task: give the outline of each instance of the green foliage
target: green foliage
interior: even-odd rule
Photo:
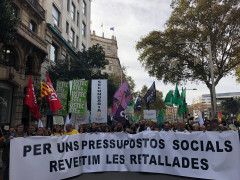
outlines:
[[[14,13],[13,6],[13,1],[11,0],[1,0],[0,3],[0,33],[0,43],[7,44],[9,44],[14,38],[17,31],[17,28],[19,20]]]
[[[79,58],[73,59],[67,60],[69,59],[59,60],[55,64],[50,66],[48,70],[49,75],[55,87],[57,80],[68,81],[75,79],[84,79],[89,80],[88,90],[87,97],[88,108],[90,111],[91,107],[91,80],[94,79],[108,79],[108,106],[112,106],[112,98],[118,87],[117,87],[114,82],[110,77],[109,79],[107,74],[101,74],[100,72],[108,63],[108,62],[105,58],[105,53],[100,45],[96,44],[98,45],[94,45],[87,50],[82,53],[79,53]],[[97,70],[97,72],[93,73],[94,70]]]
[[[148,72],[150,76],[154,76],[166,83],[176,83],[186,81],[193,81],[197,82],[201,81],[206,84],[209,89],[211,88],[211,81],[209,67],[208,53],[206,44],[200,43],[185,44],[184,46],[177,46],[176,43],[181,41],[184,42],[202,42],[207,40],[207,36],[210,35],[211,39],[212,54],[214,58],[214,65],[215,85],[217,85],[221,78],[232,72],[233,68],[240,64],[240,49],[239,42],[240,36],[239,32],[240,26],[240,15],[239,0],[228,0],[224,1],[214,0],[173,0],[172,5],[173,11],[170,17],[166,23],[166,29],[163,31],[153,31],[143,38],[137,43],[136,48],[140,52],[139,60]],[[198,64],[194,63],[195,58],[201,59]],[[177,64],[173,69],[172,64]]]
[[[232,99],[228,99],[222,102],[221,101],[222,111],[224,112],[221,112],[225,115],[229,115],[233,114],[234,116],[238,114],[240,105],[240,98],[236,99],[230,98]]]

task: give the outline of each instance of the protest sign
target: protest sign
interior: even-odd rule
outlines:
[[[144,119],[156,119],[156,110],[144,110]]]
[[[62,109],[58,110],[56,113],[56,115],[66,116],[67,112],[67,106],[68,94],[69,86],[69,82],[61,81],[57,81],[56,90],[56,94],[57,94],[61,104],[62,105]]]
[[[107,123],[107,80],[103,80],[98,79],[100,80],[92,80],[92,84],[91,99],[91,122],[102,123]]]
[[[181,176],[209,179],[216,179],[220,180],[235,179],[240,176],[240,152],[238,131],[212,132],[196,132],[188,133],[163,131],[163,132],[145,131],[135,135],[123,133],[111,133],[81,134],[46,137],[36,136],[24,138],[15,138],[11,140],[10,155],[10,180],[26,179],[43,180],[55,180],[67,178],[85,173],[95,172],[114,171],[148,172],[157,173],[163,173]]]
[[[85,109],[86,97],[87,97],[88,81],[86,80],[73,80],[71,84],[72,84],[71,91],[70,101],[69,106],[69,113],[79,114],[83,114]]]

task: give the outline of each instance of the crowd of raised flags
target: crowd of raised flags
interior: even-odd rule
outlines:
[[[134,116],[134,113],[127,114],[126,111],[128,107],[137,111],[141,111],[142,104],[144,103],[143,100],[144,99],[147,108],[149,111],[149,105],[155,102],[156,98],[156,92],[155,81],[147,91],[143,98],[139,95],[136,100],[136,101],[132,98],[130,90],[128,86],[127,82],[124,82],[116,92],[113,97],[112,116],[113,121],[119,121],[125,124],[125,121],[132,120],[130,121],[134,122],[138,121],[141,117]],[[53,114],[59,110],[63,108],[53,86],[51,80],[47,74],[47,79],[46,83],[41,82],[41,90],[39,99],[41,100],[46,96],[46,102],[49,102],[49,107]],[[178,106],[177,114],[181,117],[187,111],[186,94],[186,89],[183,89],[180,96],[177,83],[174,93],[171,89],[166,96],[164,102],[165,105],[170,107],[174,106]],[[28,87],[25,99],[25,104],[29,106],[31,113],[32,111],[32,116],[40,120],[41,122],[41,116],[39,112],[37,101],[32,81],[32,77],[30,75]],[[165,119],[166,110],[161,108],[158,112],[158,125],[160,126]]]

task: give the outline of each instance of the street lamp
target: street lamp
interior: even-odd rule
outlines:
[[[212,97],[211,95],[212,101],[211,100],[212,104],[212,118],[215,118],[216,108],[216,97],[215,84],[214,79],[213,62],[212,57],[211,44],[210,37],[208,34],[207,38],[207,42],[177,42],[176,45],[194,44],[205,43],[209,44],[208,45],[208,49],[209,59],[210,72],[212,84],[211,93],[212,91]]]

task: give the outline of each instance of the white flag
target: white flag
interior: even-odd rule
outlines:
[[[43,124],[41,120],[39,118],[38,127],[39,127],[43,128]]]
[[[64,127],[64,131],[66,131],[66,125],[68,124],[72,124],[72,119],[69,118],[69,113],[66,118],[65,124]]]
[[[200,110],[198,112],[198,121],[200,125],[203,125],[204,123]]]

